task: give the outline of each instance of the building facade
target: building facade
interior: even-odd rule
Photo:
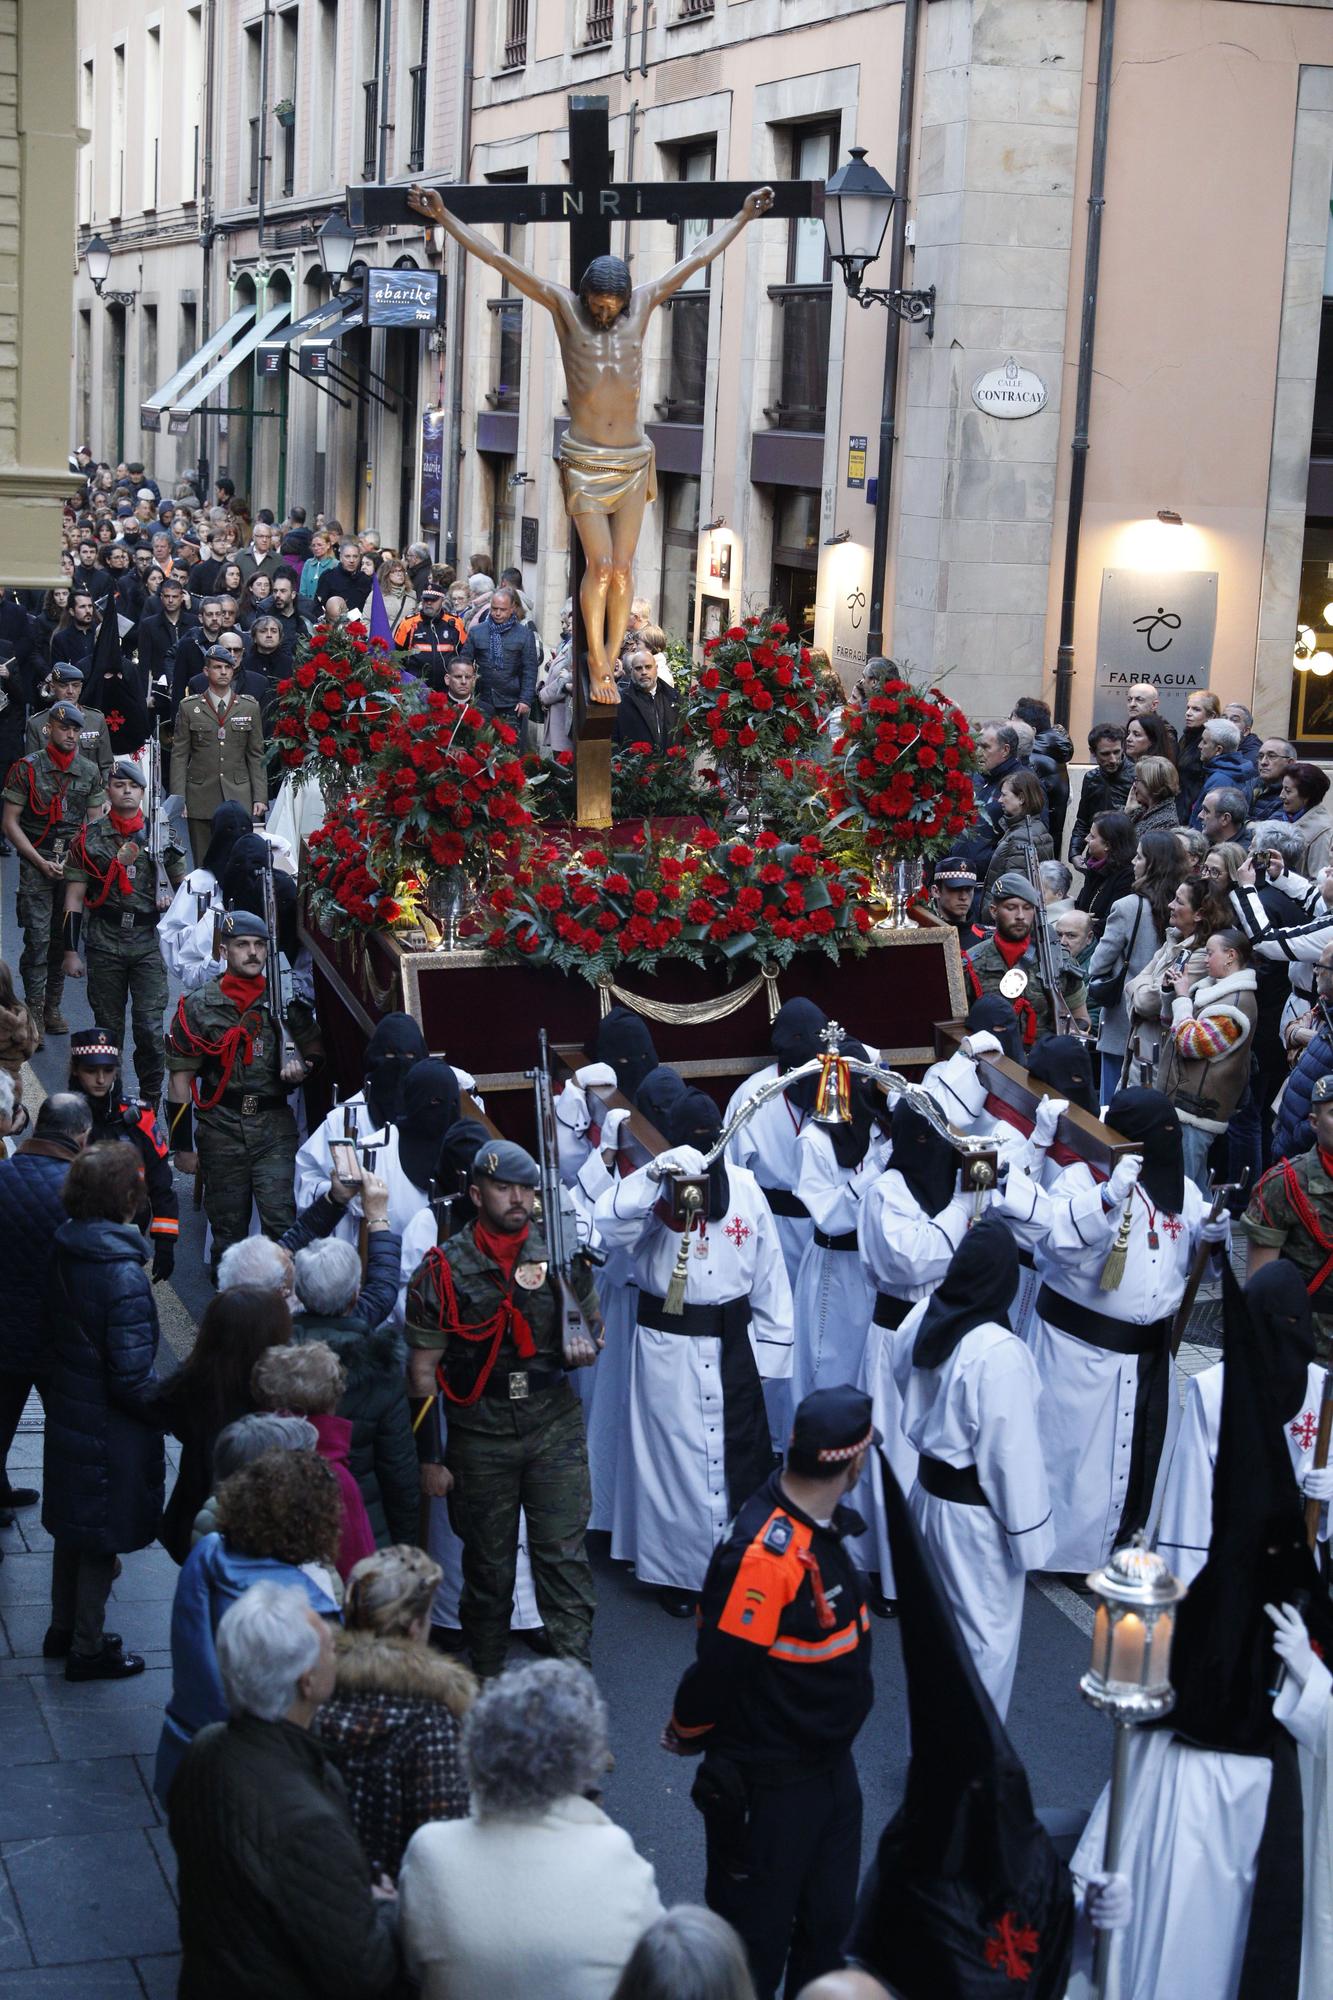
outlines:
[[[550,637],[566,592],[568,538],[553,457],[566,412],[548,316],[410,221],[356,242],[357,267],[439,274],[448,311],[434,329],[357,327],[351,314],[289,342],[283,367],[265,347],[330,299],[315,232],[350,187],[407,181],[560,182],[567,176],[570,94],[604,95],[610,112],[610,177],[624,182],[822,180],[858,145],[891,181],[906,167],[904,285],[936,288],[933,335],[851,302],[817,219],[761,221],[653,319],[645,359],[645,415],[658,449],[659,495],[641,541],[636,585],[670,631],[699,638],[756,605],[777,604],[852,677],[867,640],[875,512],[885,510],[887,650],[980,716],[1055,685],[1062,636],[1071,728],[1122,713],[1129,680],[1155,676],[1177,717],[1193,684],[1253,705],[1262,730],[1294,731],[1309,754],[1333,753],[1333,330],[1328,230],[1333,181],[1333,4],[1321,0],[1118,0],[1113,22],[1089,0],[629,0],[162,0],[108,9],[83,0],[79,119],[94,132],[78,187],[81,238],[100,230],[134,303],[106,308],[78,276],[73,426],[102,457],[143,456],[159,476],[226,467],[255,502],[297,499],[400,544],[423,534],[456,562],[518,563]],[[191,408],[188,382],[144,431],[139,407],[238,314],[226,379]],[[641,275],[666,269],[708,224],[617,221],[611,246]],[[532,223],[495,225],[492,239],[544,275],[570,279],[566,231]],[[893,436],[888,492],[876,490],[886,365]],[[916,50],[903,143],[897,130],[905,43]],[[1101,218],[1100,266],[1088,266],[1089,215]],[[888,243],[866,284],[888,284]]]

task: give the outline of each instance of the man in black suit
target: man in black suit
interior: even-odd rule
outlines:
[[[626,680],[616,712],[614,743],[621,748],[646,742],[659,757],[676,743],[679,731],[678,700],[676,693],[659,680],[656,657],[644,647],[629,652],[626,661]]]

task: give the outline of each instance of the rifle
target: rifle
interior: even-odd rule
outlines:
[[[358,1224],[358,1236],[357,1247],[364,1279],[368,1266],[368,1224],[363,1199]],[[358,1121],[355,1109],[349,1103],[342,1106],[344,1137],[356,1150],[358,1143]],[[366,1170],[373,1171],[373,1154],[362,1155]]]
[[[1313,1469],[1322,1470],[1327,1466],[1330,1453],[1330,1443],[1333,1438],[1333,1364],[1325,1369],[1313,1464]],[[1316,1499],[1306,1499],[1304,1512],[1307,1541],[1312,1551],[1316,1548],[1322,1503]]]
[[[598,1345],[572,1282],[573,1252],[568,1243],[559,1168],[547,1030],[539,1030],[539,1057],[537,1066],[526,1074],[534,1089],[541,1206],[551,1276],[560,1304],[564,1366],[568,1369],[593,1365],[597,1357]]]
[[[171,905],[173,895],[165,863],[166,832],[161,774],[161,751],[155,730],[150,732],[144,751],[147,768],[147,801],[148,851],[153,870],[156,905],[159,912],[165,912]]]
[[[1215,1246],[1201,1241],[1196,1248],[1184,1293],[1174,1319],[1171,1336],[1171,1353],[1173,1360],[1178,1353],[1205,1268]],[[1233,1184],[1213,1184],[1211,1191],[1213,1198],[1207,1219],[1211,1222],[1219,1218],[1228,1197],[1232,1195],[1243,1197],[1248,1187],[1250,1171],[1248,1166],[1243,1169],[1239,1180]]]
[[[263,879],[264,918],[267,934],[267,947],[265,967],[265,1003],[280,1043],[280,1068],[283,1072],[301,1059],[289,1028],[286,1002],[283,993],[279,948],[279,938],[272,848],[267,846]]]

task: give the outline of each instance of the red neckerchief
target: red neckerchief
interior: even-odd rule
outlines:
[[[1031,1048],[1037,1037],[1037,1015],[1025,992],[1010,1003],[1019,1022],[1025,1048]],[[1013,969],[1027,953],[1031,940],[1004,940],[996,931],[992,940],[1008,969]],[[982,989],[968,957],[963,962],[971,973],[979,998]]]
[[[58,777],[50,798],[42,799],[38,789],[35,757],[22,759],[11,767],[7,783],[25,783],[28,794],[28,809],[32,817],[40,826],[40,831],[29,835],[30,843],[38,850],[63,820],[68,784]],[[45,750],[57,772],[64,776],[70,772],[76,751],[60,752],[48,743]]]
[[[197,1109],[206,1111],[216,1105],[229,1086],[238,1055],[247,1066],[253,1055],[254,1029],[243,1017],[214,1044],[195,1034],[187,1023],[184,995],[179,1003],[172,1031],[173,1037],[178,1033],[191,1052],[217,1058],[220,1071],[218,1085],[209,1098],[200,1097],[197,1076],[191,1086],[192,1099]],[[233,990],[228,996],[237,1006],[241,1005],[236,989],[248,994],[257,986],[262,993],[264,980],[246,980],[228,973],[220,983],[232,982]]]
[[[1326,1175],[1333,1180],[1333,1155],[1319,1147],[1317,1150],[1321,1165]]]
[[[68,751],[59,750],[53,742],[48,741],[45,747],[47,756],[56,769],[63,773],[69,771],[78,752],[76,747]]]
[[[439,1303],[437,1324],[442,1332],[472,1343],[491,1341],[490,1349],[483,1360],[471,1392],[464,1397],[450,1389],[443,1362],[437,1367],[437,1383],[447,1401],[461,1407],[472,1407],[480,1400],[495,1366],[506,1333],[510,1333],[520,1359],[531,1360],[536,1352],[530,1325],[511,1297],[512,1271],[526,1242],[527,1232],[503,1238],[487,1230],[478,1219],[472,1227],[479,1247],[499,1265],[507,1288],[496,1311],[487,1321],[462,1323],[452,1271],[443,1249],[435,1248],[426,1256],[435,1278]],[[500,1244],[505,1245],[504,1260],[510,1266],[507,1274],[497,1251]]]
[[[527,1226],[520,1232],[493,1231],[478,1217],[472,1227],[478,1247],[500,1268],[506,1287],[512,1284],[514,1271],[526,1243],[528,1232]]]
[[[108,812],[108,819],[111,826],[123,839],[130,838],[143,829],[145,823],[142,811],[138,810],[128,817],[121,815],[113,809]]]
[[[100,893],[86,898],[86,907],[92,910],[99,909],[105,904],[113,889],[125,900],[133,896],[134,883],[117,853],[110,858],[104,875],[87,850],[86,829],[77,836],[76,847],[79,862],[100,884]],[[122,839],[131,838],[143,829],[144,819],[141,810],[127,818],[112,811],[108,815],[108,823]]]
[[[1029,947],[1030,938],[1015,940],[1006,940],[996,932],[993,938],[993,942],[1008,968],[1012,969],[1025,955]]]
[[[237,973],[227,972],[220,977],[219,984],[221,989],[237,1008],[239,1013],[244,1014],[257,1005],[266,992],[266,980],[263,974],[247,977]]]

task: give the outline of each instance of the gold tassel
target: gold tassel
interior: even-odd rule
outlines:
[[[1100,1279],[1100,1289],[1107,1292],[1116,1289],[1121,1285],[1125,1271],[1133,1217],[1133,1191],[1124,1204],[1116,1239],[1103,1267]]]
[[[690,1249],[689,1237],[701,1204],[698,1188],[687,1184],[681,1193],[681,1204],[685,1213],[685,1220],[675,1264],[664,1300],[664,1313],[678,1317],[684,1309]]]

